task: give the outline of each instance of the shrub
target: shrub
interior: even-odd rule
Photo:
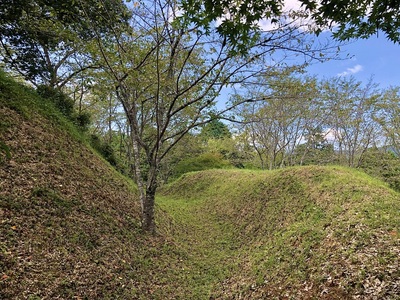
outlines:
[[[37,93],[43,98],[51,100],[55,105],[64,115],[70,119],[73,119],[74,105],[74,103],[72,99],[59,90],[48,86],[42,85],[37,88]]]
[[[372,176],[379,178],[388,183],[390,187],[400,192],[400,158],[391,152],[384,151],[383,149],[370,149],[366,151],[360,165],[360,167],[363,171]]]
[[[109,162],[112,166],[117,167],[117,161],[114,150],[111,145],[103,141],[96,135],[92,134],[90,137],[90,142],[92,147],[105,159]]]
[[[86,112],[81,112],[74,117],[75,121],[75,124],[83,131],[87,131],[91,122],[91,117],[90,113]]]
[[[222,155],[218,153],[204,153],[196,157],[183,160],[176,165],[174,173],[175,177],[179,177],[185,173],[204,170],[211,169],[215,169],[228,168],[233,166],[226,160],[224,160]]]

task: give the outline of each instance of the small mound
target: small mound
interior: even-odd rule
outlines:
[[[383,183],[355,170],[339,167],[297,167],[272,172],[216,170],[187,174],[163,190],[164,196],[185,203],[193,203],[199,210],[208,212],[208,221],[202,219],[203,223],[214,222],[223,223],[230,231],[221,234],[236,236],[229,247],[236,247],[238,271],[225,279],[214,291],[216,299],[231,299],[239,295],[244,299],[284,298],[305,299],[340,299],[349,298],[372,299],[396,299],[400,291],[399,268],[400,246],[399,232],[400,218],[400,196]]]

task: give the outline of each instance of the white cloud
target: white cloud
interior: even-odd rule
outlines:
[[[258,22],[260,29],[264,31],[271,31],[277,29],[284,24],[291,23],[296,26],[297,26],[300,31],[304,31],[311,32],[318,27],[312,19],[309,14],[305,12],[305,8],[301,6],[303,4],[297,0],[283,0],[283,15],[280,19],[278,23],[271,23],[271,19],[263,19]],[[223,17],[216,20],[216,26],[218,27],[222,22],[225,18],[229,18],[229,13],[226,13]],[[303,12],[303,16],[298,15],[295,17],[293,16],[292,12]],[[323,31],[329,30],[329,28],[325,27],[319,27]],[[240,0],[245,1],[247,0]]]
[[[329,128],[324,131],[324,138],[329,142],[333,142],[337,139],[336,138],[340,137],[340,132],[339,132],[333,128]]]
[[[286,10],[299,10],[301,7],[301,3],[299,1],[295,0],[286,0],[288,1],[284,1],[284,6]]]
[[[356,65],[355,66],[351,68],[347,68],[346,71],[342,72],[343,73],[338,73],[337,76],[345,76],[355,74],[363,70],[363,66],[358,64]]]
[[[297,26],[300,31],[305,31],[310,32],[316,29],[317,27],[314,20],[312,20],[311,16],[306,12],[304,7],[302,7],[302,3],[297,0],[283,0],[283,14],[284,18],[281,18],[280,22],[283,24],[288,23],[292,23],[292,25]],[[279,28],[279,24],[272,24],[268,18],[267,20],[262,20],[258,23],[261,29],[265,31],[274,30]],[[292,14],[295,12],[302,14],[302,16],[299,15],[295,16]],[[321,26],[320,29],[325,31],[329,29]]]

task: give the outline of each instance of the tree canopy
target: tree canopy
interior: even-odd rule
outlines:
[[[120,0],[102,1],[97,0],[83,1],[58,1],[36,0],[32,1],[22,0],[5,0],[0,2],[0,29],[1,43],[0,52],[3,63],[9,68],[17,72],[35,85],[45,84],[54,87],[60,87],[69,82],[74,76],[87,69],[94,66],[88,57],[87,48],[96,36],[92,29],[93,23],[104,36],[113,30],[114,24],[127,22],[129,15],[125,5]]]
[[[400,42],[400,1],[396,0],[391,1],[369,0],[324,0],[320,2],[313,0],[300,0],[306,8],[312,12],[312,18],[320,25],[329,25],[330,27],[337,26],[334,32],[334,36],[340,39],[361,38],[366,38],[381,31],[385,34],[388,39],[396,43]]]
[[[330,27],[334,29],[334,36],[341,40],[353,38],[366,38],[381,31],[386,35],[388,39],[394,42],[400,42],[400,1],[360,0],[299,0],[303,9],[315,24],[319,26],[315,28],[316,32],[320,33],[324,27]],[[258,21],[266,19],[273,23],[278,21],[283,14],[285,1],[281,0],[274,1],[266,0],[249,1],[215,0],[202,1],[198,0],[182,0],[182,6],[185,13],[184,17],[208,29],[213,22],[217,21],[218,32],[227,38],[241,50],[248,43],[259,28]]]

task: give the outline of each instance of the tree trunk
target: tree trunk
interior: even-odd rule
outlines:
[[[134,160],[136,180],[138,186],[139,192],[139,196],[141,204],[142,222],[142,230],[147,233],[155,234],[156,230],[154,213],[155,197],[157,186],[157,170],[156,166],[151,166],[147,174],[147,182],[146,187],[144,180],[142,172],[140,165],[140,149],[139,145],[133,137],[132,141]]]
[[[155,234],[156,230],[154,213],[155,197],[156,189],[156,185],[154,186],[148,187],[144,196],[144,199],[141,200],[143,209],[142,214],[142,227],[143,231],[148,233]]]
[[[134,160],[134,173],[139,192],[139,197],[141,205],[142,221],[142,230],[147,233],[155,234],[156,230],[154,213],[155,197],[157,186],[157,173],[159,162],[155,159],[149,159],[150,154],[146,153],[147,157],[148,156],[145,162],[141,161],[141,147],[137,133],[136,123],[130,121],[131,134],[132,148],[132,152]],[[146,163],[149,168],[147,172],[147,178],[146,183],[142,171],[142,166],[141,162]],[[130,112],[127,108],[124,110]],[[134,118],[128,118],[131,120]]]
[[[136,180],[138,187],[141,206],[142,220],[142,230],[149,233],[154,234],[155,232],[154,206],[155,200],[155,194],[157,186],[157,182],[151,179],[145,189],[144,181],[140,167],[140,147],[138,143],[135,138],[132,138],[132,144],[134,159],[134,168]]]
[[[149,163],[150,167],[147,173],[147,182],[144,196],[142,200],[142,230],[147,233],[154,234],[156,233],[156,229],[154,213],[155,200],[155,196],[158,184],[157,179],[158,162],[155,158],[153,161]]]

